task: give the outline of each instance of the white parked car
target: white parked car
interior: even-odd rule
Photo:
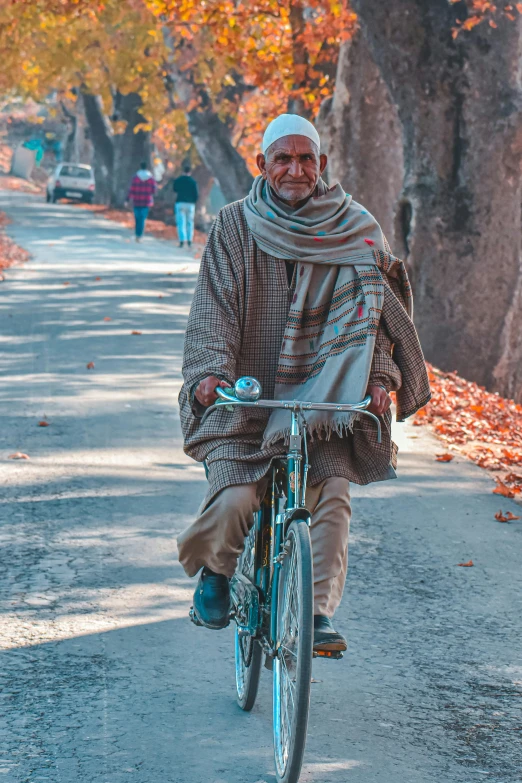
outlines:
[[[94,174],[91,166],[82,164],[64,163],[60,163],[50,177],[47,183],[46,190],[46,202],[55,202],[62,198],[68,198],[92,203],[95,189],[95,185]]]

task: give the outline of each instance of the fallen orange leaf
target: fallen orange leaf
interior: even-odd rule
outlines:
[[[463,567],[470,567],[474,566],[474,564],[472,560],[468,560],[470,561],[463,563],[459,563],[456,565]]]
[[[522,483],[522,474],[518,474],[514,472],[510,472],[504,477],[504,481],[507,482],[516,482],[521,481]]]
[[[38,422],[38,426],[42,427],[46,427],[49,426],[49,422],[46,421],[46,420],[42,420]]]
[[[497,485],[493,491],[494,494],[498,494],[508,498],[514,498],[514,490],[511,489],[498,479],[496,479]]]
[[[130,333],[133,335],[140,335],[143,333],[140,331],[134,330]]]
[[[95,365],[94,362],[90,361],[86,366],[87,369],[89,370],[94,369]]]
[[[509,511],[504,515],[500,509],[495,515],[495,519],[500,522],[504,523],[509,521],[516,520],[520,519],[520,517],[514,515]]]
[[[158,298],[163,298],[163,296],[161,293],[159,296],[158,294]]]
[[[102,278],[98,276],[96,278],[95,276],[95,281],[101,281]]]
[[[70,284],[70,282],[68,281],[66,281],[62,284],[65,286],[71,285]]]
[[[17,452],[8,456],[9,459],[13,459],[17,460],[20,459],[28,460],[31,458],[26,454],[21,452]]]
[[[104,320],[105,321],[109,321],[113,320],[109,317],[104,317],[103,321]]]
[[[449,462],[453,460],[454,459],[454,455],[447,453],[443,453],[445,454],[440,454],[436,455],[436,461],[443,462]]]

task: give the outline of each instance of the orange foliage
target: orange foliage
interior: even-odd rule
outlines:
[[[522,15],[522,3],[496,3],[489,0],[465,0],[469,13],[466,19],[462,21],[457,21],[457,26],[452,31],[453,38],[457,37],[461,31],[469,31],[486,21],[493,29],[498,26],[494,18],[504,16],[511,21],[515,21],[517,12]],[[461,0],[449,0],[452,5],[461,2]]]
[[[335,65],[339,44],[353,33],[357,17],[350,8],[348,0],[274,0],[252,0],[248,2],[225,0],[146,0],[150,9],[168,28],[172,62],[192,88],[184,92],[177,89],[178,100],[186,112],[213,104],[233,131],[233,142],[253,167],[253,154],[258,151],[260,136],[268,120],[291,106],[293,111],[311,117],[315,116],[323,99],[333,92]]]
[[[462,447],[466,454],[481,467],[492,470],[509,471],[493,492],[512,498],[522,491],[522,405],[489,392],[476,384],[465,380],[455,373],[444,373],[428,364],[432,396],[431,402],[417,413],[413,423],[417,426],[426,424],[443,440],[451,444]],[[521,468],[519,472],[512,472],[513,465]]]
[[[73,110],[80,87],[102,97],[107,119],[116,135],[123,131],[124,124],[111,109],[114,92],[137,92],[142,100],[143,128],[153,131],[157,144],[178,161],[192,150],[186,114],[200,110],[215,112],[230,130],[233,144],[253,165],[253,152],[258,147],[262,128],[278,113],[287,109],[314,118],[323,99],[332,94],[339,44],[353,33],[357,19],[347,0],[131,0],[33,0],[29,2],[0,3],[0,41],[4,66],[0,75],[0,89],[45,101],[50,94],[56,94]]]

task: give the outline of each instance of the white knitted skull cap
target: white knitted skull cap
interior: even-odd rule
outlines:
[[[298,115],[285,113],[280,115],[268,124],[264,134],[262,144],[262,153],[266,153],[267,150],[274,142],[283,137],[293,135],[299,135],[307,137],[314,142],[320,149],[320,138],[316,129],[313,124],[304,118]]]

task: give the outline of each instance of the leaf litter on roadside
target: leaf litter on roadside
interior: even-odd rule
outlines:
[[[427,363],[432,395],[432,399],[428,405],[418,411],[413,422],[415,426],[428,425],[442,441],[457,447],[483,469],[506,472],[502,479],[496,479],[497,483],[494,493],[513,498],[522,493],[522,406],[495,393],[488,392],[476,383],[467,381],[454,372],[445,373]],[[519,467],[520,471],[512,470]]]
[[[443,453],[445,454],[437,454],[436,457],[436,461],[441,462],[449,462],[453,460],[454,459],[454,455],[447,453]]]
[[[0,212],[0,270],[16,265],[22,264],[29,260],[31,256],[28,251],[19,246],[5,233],[4,226],[9,224],[10,220],[4,212]],[[0,280],[5,280],[5,276],[0,273]]]
[[[468,560],[470,561],[459,563],[458,562],[457,566],[464,567],[473,567],[474,565],[474,564],[472,560]]]

